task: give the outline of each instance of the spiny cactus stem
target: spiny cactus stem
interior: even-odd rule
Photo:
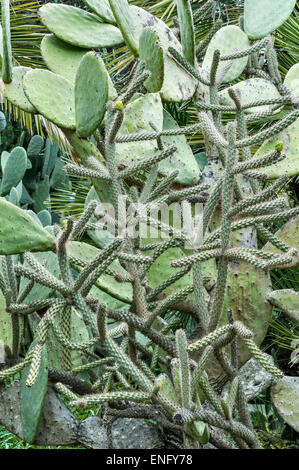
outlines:
[[[248,444],[250,448],[257,449],[263,449],[255,434],[247,427],[240,423],[233,421],[232,422],[225,420],[218,414],[212,411],[196,410],[194,413],[194,420],[201,420],[207,423],[212,426],[216,426],[226,431],[235,436],[242,438]]]
[[[17,304],[19,304],[23,303],[23,302],[29,294],[34,286],[36,284],[32,280],[28,282],[25,288],[21,293],[20,291],[17,300]]]
[[[194,291],[193,290],[193,285],[189,285],[185,287],[178,290],[173,294],[170,295],[165,299],[161,301],[160,305],[157,306],[150,316],[147,321],[148,326],[151,326],[156,318],[164,312],[170,307],[174,305],[179,301],[185,298],[189,294]]]
[[[97,200],[96,202],[95,200],[90,202],[77,222],[74,224],[72,232],[70,238],[73,239],[80,236],[85,226],[88,222],[94,213],[97,207]]]
[[[169,46],[168,51],[168,52],[172,58],[173,58],[191,75],[197,80],[205,85],[209,86],[211,84],[201,75],[192,66],[175,48]]]
[[[257,169],[266,166],[270,164],[279,162],[285,159],[286,155],[281,153],[281,152],[274,151],[272,152],[259,158],[253,159],[249,161],[245,161],[240,163],[238,163],[233,167],[232,172],[234,174],[242,173],[242,172],[253,169]]]
[[[100,264],[106,260],[112,254],[119,248],[123,241],[121,238],[116,238],[97,256],[82,270],[75,282],[74,286],[74,290],[77,291],[79,290],[88,277],[88,276],[92,274],[94,270],[96,270]]]
[[[214,52],[211,66],[210,71],[210,86],[214,86],[216,82],[216,78],[217,70],[219,65],[220,59],[220,50],[216,49]]]
[[[148,328],[146,321],[139,318],[135,315],[129,313],[125,311],[121,311],[112,309],[109,309],[108,316],[118,321],[124,321],[133,326],[142,333],[144,334],[156,344],[166,351],[171,357],[175,357],[175,348],[173,342],[163,335],[152,328]]]
[[[220,29],[223,23],[221,19],[219,17],[213,25],[211,29],[207,35],[199,44],[196,50],[196,56],[199,58],[203,55],[212,38],[216,32]]]
[[[130,176],[136,172],[147,168],[167,158],[173,154],[177,149],[175,146],[170,146],[164,150],[153,157],[150,157],[133,165],[127,169],[119,172],[118,177],[120,179],[126,178],[126,177]]]
[[[280,132],[292,124],[299,116],[299,109],[288,114],[286,117],[274,124],[270,127],[254,135],[236,142],[236,148],[240,148],[247,147],[260,143],[276,134]]]
[[[145,81],[149,78],[151,74],[149,71],[144,71],[141,75],[137,75],[132,84],[126,92],[120,98],[124,105],[128,103],[135,93],[140,90],[140,88],[144,85]]]
[[[53,276],[49,276],[49,278],[47,274],[37,272],[32,269],[28,268],[23,265],[18,264],[14,267],[16,275],[20,277],[23,276],[27,278],[43,285],[52,289],[56,290],[61,293],[66,295],[70,295],[72,291],[67,287],[62,282],[58,280]]]
[[[160,137],[165,136],[171,136],[182,135],[192,133],[196,131],[201,129],[201,124],[196,123],[187,126],[173,129],[166,129],[159,132],[154,132],[134,133],[118,135],[115,140],[116,143],[120,143],[135,142],[146,140],[156,140]]]
[[[253,53],[259,51],[265,47],[266,47],[269,42],[269,38],[266,37],[252,46],[250,48],[230,54],[221,56],[220,59],[222,61],[230,60],[232,59],[236,59],[248,56]]]
[[[71,164],[65,164],[64,168],[68,175],[72,175],[82,177],[89,178],[93,178],[98,180],[107,181],[111,181],[111,177],[108,175],[98,172],[100,171],[91,170],[87,168],[81,167]]]
[[[235,112],[236,110],[236,108],[232,106],[226,106],[218,104],[216,104],[201,102],[197,101],[194,105],[197,109],[202,110],[210,111],[229,112]]]

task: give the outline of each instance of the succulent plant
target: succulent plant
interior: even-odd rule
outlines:
[[[9,25],[4,0],[3,17],[5,53],[2,76],[5,88],[16,91],[5,96],[21,109],[40,115],[60,128],[72,147],[78,163],[65,165],[67,173],[91,180],[93,186],[83,214],[76,221],[70,216],[63,226],[38,227],[27,213],[0,198],[1,215],[9,221],[0,232],[0,252],[3,256],[0,300],[11,317],[11,331],[4,330],[2,342],[10,335],[12,345],[5,344],[9,360],[17,360],[21,344],[26,350],[24,361],[0,371],[0,380],[22,373],[21,403],[36,395],[34,414],[30,414],[27,405],[22,407],[22,424],[26,440],[34,443],[42,409],[47,375],[72,406],[86,408],[106,403],[105,412],[108,416],[143,417],[162,409],[161,426],[176,433],[179,446],[194,447],[209,441],[218,447],[231,447],[226,437],[231,436],[239,448],[261,448],[252,425],[242,384],[238,377],[240,366],[252,356],[284,386],[283,374],[259,348],[271,319],[271,306],[279,296],[282,309],[290,309],[283,298],[271,290],[269,271],[278,266],[291,266],[298,262],[298,208],[290,208],[281,191],[289,173],[289,155],[277,134],[289,132],[291,144],[296,143],[292,130],[299,118],[296,99],[281,80],[271,37],[265,37],[291,14],[293,2],[288,1],[282,15],[273,7],[270,22],[252,32],[252,12],[245,1],[244,20],[245,30],[237,26],[225,26],[217,31],[209,44],[199,45],[199,55],[206,49],[202,64],[195,57],[192,11],[190,1],[177,1],[178,19],[182,45],[168,25],[145,10],[122,1],[86,2],[93,13],[61,4],[48,4],[41,7],[39,17],[53,35],[42,43],[42,52],[50,70],[29,70],[23,75],[10,68]],[[114,98],[109,97],[109,80],[102,61],[92,50],[123,43],[134,53],[136,65],[128,85]],[[133,219],[133,227],[146,223],[170,234],[168,238],[142,239],[121,231],[103,236],[101,218],[103,203],[110,202],[115,212],[112,221],[120,230],[124,215],[123,197],[132,204],[142,203],[146,212],[137,212]],[[182,203],[192,216],[196,202],[204,203],[201,225],[186,232],[157,217],[148,217],[151,211],[173,202]],[[164,101],[184,102],[191,99],[199,121],[181,128],[163,108]],[[269,116],[287,104],[292,109],[269,127],[248,136],[247,125],[257,114]],[[219,92],[219,86],[260,69],[256,59],[259,53],[267,55],[266,91],[257,78],[247,79]],[[198,131],[204,135],[207,164],[201,172],[185,136]],[[164,317],[169,313],[185,312],[195,320],[196,327],[188,339],[175,317],[168,323]],[[23,318],[33,340],[29,349],[19,324]],[[276,235],[268,229],[272,222],[288,222]],[[275,402],[279,412],[286,417],[286,402],[278,398]],[[228,110],[236,118],[224,126],[221,115]],[[89,234],[97,248],[79,240],[83,233]],[[213,426],[222,429],[227,436],[219,440],[213,433]],[[258,232],[268,242],[262,250],[257,247]],[[229,382],[229,397],[221,395],[223,384]],[[56,65],[66,60],[66,71],[61,72]],[[252,147],[260,145],[255,158],[251,158]],[[258,183],[276,178],[264,188]],[[118,404],[125,401],[127,406],[120,410]],[[48,359],[54,368],[47,372]],[[264,38],[252,44],[249,39]],[[298,385],[291,390],[298,396]],[[53,50],[57,51],[59,58],[55,60]]]

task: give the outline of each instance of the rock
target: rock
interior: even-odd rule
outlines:
[[[112,425],[112,431],[113,445],[115,449],[151,449],[164,447],[163,443],[160,437],[156,426],[143,419],[125,418],[118,418]],[[88,448],[97,449],[108,449],[107,435],[104,426],[99,424],[98,417],[93,416],[81,421],[78,432],[78,439],[81,444]]]
[[[299,431],[299,377],[286,376],[271,386],[271,397],[276,408],[278,412],[285,421],[298,433]]]
[[[250,358],[240,369],[239,374],[239,378],[244,388],[244,392],[248,401],[252,400],[265,390],[270,387],[274,380],[274,377],[270,373],[265,370],[255,358]],[[223,396],[227,396],[229,389],[229,384],[226,384],[223,390]],[[273,363],[273,359],[271,355],[267,355],[269,360]]]
[[[73,445],[77,443],[77,431],[79,423],[73,415],[59,398],[49,385],[47,393],[36,439],[35,444],[44,446],[67,445]],[[8,430],[22,439],[24,438],[21,420],[20,387],[19,381],[13,381],[10,387],[0,386],[0,423],[8,429]]]

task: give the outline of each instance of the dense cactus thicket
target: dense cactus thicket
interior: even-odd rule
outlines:
[[[273,303],[293,316],[299,301],[295,292],[272,291],[269,270],[279,267],[286,268],[298,265],[299,208],[290,207],[283,188],[289,176],[299,174],[299,151],[298,66],[293,67],[282,82],[271,34],[290,16],[296,0],[245,0],[244,13],[238,25],[224,25],[218,19],[206,39],[195,46],[193,14],[198,19],[214,1],[207,1],[199,10],[188,0],[176,0],[177,27],[172,29],[144,8],[129,5],[126,0],[85,0],[90,12],[70,5],[49,3],[39,9],[39,18],[49,31],[41,42],[41,54],[48,69],[32,69],[12,64],[10,40],[9,0],[2,0],[2,21],[3,39],[2,78],[5,101],[56,126],[65,136],[76,159],[59,170],[93,182],[81,218],[67,218],[62,225],[55,225],[39,205],[41,225],[25,209],[13,204],[20,187],[27,187],[23,178],[30,162],[23,147],[1,155],[0,220],[0,335],[5,363],[0,373],[3,388],[15,378],[20,380],[21,422],[17,432],[28,442],[35,442],[49,381],[72,408],[87,408],[101,405],[109,431],[109,418],[153,418],[164,432],[165,446],[198,447],[209,442],[217,447],[262,448],[252,423],[239,370],[252,356],[273,376],[272,395],[276,408],[290,426],[298,431],[298,386],[296,380],[285,376],[259,348],[270,324]],[[117,92],[98,51],[124,44],[135,58],[129,81]],[[164,107],[167,102],[193,105],[197,111],[197,122],[181,128]],[[201,171],[185,136],[203,133],[207,163]],[[49,191],[47,149],[36,184]],[[187,334],[180,326],[181,312],[192,317],[195,328]],[[248,125],[261,117],[269,120],[269,126],[248,134]],[[174,210],[166,222],[158,213],[171,205]],[[145,235],[141,227],[157,228],[156,236]],[[272,223],[286,222],[279,231],[273,234]],[[268,243],[258,248],[258,234]],[[270,123],[271,117],[281,112],[282,118]],[[0,415],[0,422],[10,427]],[[214,431],[221,429],[222,438]],[[33,160],[38,162],[38,150]]]

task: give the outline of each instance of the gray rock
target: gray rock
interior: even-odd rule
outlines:
[[[35,444],[40,445],[73,445],[77,443],[77,431],[79,423],[73,415],[59,398],[49,385],[45,401],[38,432],[36,439]],[[18,381],[13,381],[10,387],[0,386],[0,423],[8,429],[12,433],[23,439],[23,431],[21,421],[20,383]]]
[[[113,445],[115,449],[148,449],[161,448],[163,447],[163,443],[159,436],[159,434],[156,426],[143,419],[123,418],[118,418],[112,425],[112,431]],[[82,445],[88,448],[99,449],[108,449],[107,435],[104,426],[100,425],[97,417],[93,416],[84,420],[80,424],[78,432],[78,439]]]
[[[239,376],[240,380],[243,385],[245,394],[248,402],[252,400],[265,390],[270,387],[273,382],[274,382],[275,378],[263,368],[255,358],[250,358],[241,368],[239,372]],[[229,385],[227,384],[223,390],[223,396],[226,396],[229,390]],[[269,361],[273,363],[273,358],[267,354]]]

